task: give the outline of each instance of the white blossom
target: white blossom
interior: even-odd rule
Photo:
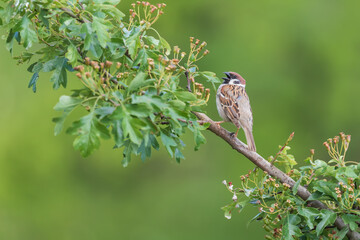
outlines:
[[[226,180],[223,180],[222,182],[226,187],[227,183]]]

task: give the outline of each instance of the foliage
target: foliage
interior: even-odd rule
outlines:
[[[194,134],[195,150],[206,140],[200,132],[207,126],[198,124],[192,111],[202,111],[210,96],[210,90],[194,80],[199,78],[213,85],[219,81],[213,72],[200,71],[195,63],[210,52],[205,49],[206,43],[190,37],[190,51],[186,53],[176,46],[172,47],[152,26],[163,13],[166,4],[152,5],[148,2],[137,2],[132,5],[128,17],[116,7],[120,0],[84,0],[80,1],[70,0],[51,0],[35,1],[11,0],[2,4],[0,15],[2,27],[9,32],[6,41],[7,48],[19,64],[32,62],[27,71],[33,73],[28,86],[36,93],[38,80],[44,72],[51,72],[51,80],[54,89],[67,86],[68,73],[76,74],[84,87],[76,90],[69,96],[61,96],[54,109],[62,112],[62,116],[52,119],[55,123],[55,136],[60,133],[66,119],[72,111],[82,109],[83,117],[73,123],[66,132],[75,136],[74,146],[85,158],[98,148],[102,139],[113,139],[115,148],[123,148],[123,165],[126,166],[130,161],[132,154],[140,155],[142,160],[150,157],[152,149],[158,150],[160,140],[170,155],[178,161],[184,157],[180,150],[184,147],[181,137],[187,128]],[[17,48],[15,42],[22,46],[21,53],[16,56]]]
[[[223,208],[226,217],[230,220],[232,211],[240,212],[246,205],[250,204],[259,208],[259,213],[249,221],[263,221],[265,230],[270,233],[264,237],[268,239],[346,239],[347,227],[339,232],[333,224],[338,216],[347,224],[349,224],[351,230],[358,231],[360,222],[360,163],[345,160],[350,141],[350,135],[341,134],[323,143],[332,159],[327,162],[320,160],[314,160],[314,150],[311,150],[311,156],[304,161],[308,164],[297,169],[293,168],[295,161],[294,156],[288,153],[290,146],[285,146],[279,155],[280,159],[273,162],[283,168],[290,168],[286,173],[296,181],[295,186],[291,189],[289,185],[271,177],[267,174],[260,171],[257,168],[245,175],[241,176],[241,186],[236,187],[230,182],[223,182],[233,195],[231,203]],[[299,185],[305,186],[312,194],[306,202],[296,195]],[[320,210],[309,206],[312,200],[319,200],[329,208]],[[270,161],[275,159],[271,156]]]

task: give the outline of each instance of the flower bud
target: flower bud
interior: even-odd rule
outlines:
[[[340,203],[342,196],[341,194],[340,194],[337,195],[337,199]]]
[[[91,61],[89,57],[86,57],[85,59],[85,63],[86,65],[90,65],[91,63]]]
[[[159,13],[159,15],[162,15],[164,12],[160,10]]]
[[[90,72],[86,72],[85,75],[87,78],[91,78],[91,73]]]
[[[222,183],[223,184],[226,186],[227,184],[226,180],[223,180]]]
[[[233,201],[237,201],[238,198],[237,197],[236,193],[234,192],[232,199]]]
[[[345,142],[345,136],[344,132],[340,132],[339,134],[343,142],[344,140]]]
[[[315,150],[314,149],[310,149],[310,153],[312,157],[313,156],[315,152]]]
[[[119,62],[116,63],[116,68],[119,69],[120,68],[122,64]]]
[[[110,68],[112,66],[113,62],[109,61],[106,61],[105,63],[105,67],[108,68]]]
[[[80,79],[82,79],[82,77],[81,73],[76,73],[76,76]]]

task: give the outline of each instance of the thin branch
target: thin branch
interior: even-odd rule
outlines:
[[[86,20],[82,19],[73,13],[70,9],[63,7],[61,8],[60,9],[65,13],[71,17],[75,19],[79,22],[82,23],[86,23],[90,21],[86,19],[84,19]]]
[[[206,122],[210,123],[208,130],[214,133],[228,143],[233,149],[237,151],[243,155],[264,171],[266,171],[270,175],[279,179],[282,183],[286,183],[293,187],[295,183],[293,179],[276,167],[266,160],[261,156],[257,153],[249,150],[245,144],[238,139],[231,136],[231,133],[218,125],[211,119],[207,115],[202,113],[194,112],[194,113],[198,119]],[[305,201],[310,197],[311,193],[304,187],[300,185],[298,188],[297,195]],[[320,209],[328,209],[326,205],[321,202],[317,200],[308,201],[308,206],[314,207]],[[360,240],[360,233],[353,231],[349,230],[347,235],[350,240]],[[339,230],[343,229],[344,227],[348,227],[339,216],[337,218],[334,224]]]

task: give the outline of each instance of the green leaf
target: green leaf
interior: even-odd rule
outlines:
[[[61,85],[65,88],[67,84],[67,75],[66,70],[68,66],[66,57],[58,57],[54,63],[55,65],[55,69],[50,79],[51,82],[53,82],[53,87],[54,89],[58,89],[60,86]],[[45,65],[44,68],[45,70]]]
[[[141,33],[140,28],[134,28],[133,31],[132,35],[124,40],[125,45],[128,49],[130,55],[133,60],[136,56],[137,50],[140,46],[140,35]]]
[[[71,112],[71,111],[79,105],[82,101],[80,98],[73,97],[67,96],[63,95],[65,96],[61,96],[58,103],[54,106],[54,110],[59,111],[63,111],[63,113],[61,117],[53,118],[53,122],[55,122],[56,123],[54,131],[55,136],[59,134],[61,131],[63,127],[63,124],[66,118]]]
[[[95,149],[99,148],[100,144],[100,137],[106,139],[110,138],[109,132],[107,128],[99,122],[99,121],[95,116],[94,112],[92,112],[87,115],[83,117],[78,121],[74,122],[72,126],[66,132],[77,136],[75,139],[73,144],[75,149],[79,150],[82,156],[85,157],[89,156]]]
[[[197,100],[196,96],[192,93],[187,91],[177,91],[173,94],[175,94],[177,98],[183,101],[193,101]]]
[[[36,84],[39,77],[39,73],[37,72],[35,72],[32,76],[28,85],[28,88],[32,87],[32,89],[35,94],[36,91]]]
[[[132,91],[136,90],[145,85],[148,84],[145,80],[145,79],[147,76],[147,74],[143,72],[139,72],[136,76],[131,82],[128,88],[129,93],[131,91]]]
[[[221,82],[217,76],[216,78],[216,74],[212,72],[206,71],[202,71],[204,72],[199,72],[201,76],[205,77],[207,81],[211,83],[213,87],[214,90],[216,91],[215,83],[219,83]]]
[[[161,132],[160,136],[163,144],[167,150],[171,157],[173,157],[173,152],[172,147],[178,146],[177,145],[177,144],[173,138],[162,132]]]
[[[337,239],[342,240],[346,235],[349,230],[349,229],[347,226],[345,227],[340,231],[335,234],[335,239]],[[339,238],[336,238],[337,237]]]
[[[68,48],[67,53],[66,52],[65,56],[68,60],[71,65],[74,66],[77,64],[78,60],[81,60],[82,58],[80,54],[78,52],[76,48],[73,44],[70,44]]]
[[[23,42],[23,46],[27,49],[31,47],[33,43],[39,42],[36,34],[34,30],[31,29],[32,22],[31,21],[27,16],[24,16],[19,24],[21,25],[16,27],[18,27],[17,31],[21,32],[20,33],[21,38]]]
[[[135,67],[140,64],[139,69],[144,71],[145,70],[147,69],[148,65],[148,60],[147,62],[148,57],[146,49],[145,50],[144,48],[139,51],[137,56],[133,63],[133,67]]]
[[[124,136],[123,131],[121,127],[121,121],[119,120],[115,120],[113,123],[112,129],[112,133],[114,136],[115,143],[118,148],[124,144]]]
[[[360,216],[355,215],[351,214],[346,214],[341,216],[345,224],[349,224],[350,228],[352,231],[356,231],[358,227],[358,223],[360,223]]]
[[[298,190],[298,188],[301,182],[304,175],[302,174],[298,180],[297,180],[292,189],[293,194],[296,195],[296,194]]]
[[[160,43],[160,47],[165,49],[165,51],[166,49],[165,54],[168,55],[171,53],[171,48],[168,42],[163,38],[159,36]]]
[[[140,130],[144,125],[142,121],[138,119],[133,118],[129,116],[125,115],[125,116],[122,121],[122,129],[125,137],[129,136],[130,140],[134,143],[140,146],[143,136]]]
[[[297,225],[301,222],[301,218],[299,216],[291,214],[288,214],[284,220],[283,225],[283,234],[282,239],[289,240],[294,239],[293,235],[294,236],[299,236],[301,235],[301,231],[299,227]]]
[[[96,32],[98,40],[102,48],[105,48],[107,44],[110,40],[110,36],[108,31],[108,27],[105,20],[94,16],[93,19],[92,25],[92,29]]]
[[[94,3],[99,4],[105,4],[103,5],[107,4],[114,5],[118,5],[120,1],[121,0],[93,0]]]
[[[336,219],[336,213],[333,212],[333,211],[325,209],[323,209],[320,214],[322,219],[320,223],[317,225],[316,230],[317,236],[321,236],[320,235],[323,231],[325,227],[330,225],[334,223]]]
[[[151,113],[152,115],[152,108],[147,104],[129,104],[125,105],[126,109],[129,113],[130,114],[137,117],[144,118],[148,117]]]
[[[298,207],[298,211],[299,215],[303,216],[304,217],[309,228],[312,229],[314,228],[315,218],[320,215],[320,211],[314,208],[308,207]]]
[[[49,22],[46,16],[47,16],[48,12],[48,10],[46,9],[41,9],[41,10],[38,16],[39,20],[43,22],[42,23],[47,27],[45,28],[49,29]]]

